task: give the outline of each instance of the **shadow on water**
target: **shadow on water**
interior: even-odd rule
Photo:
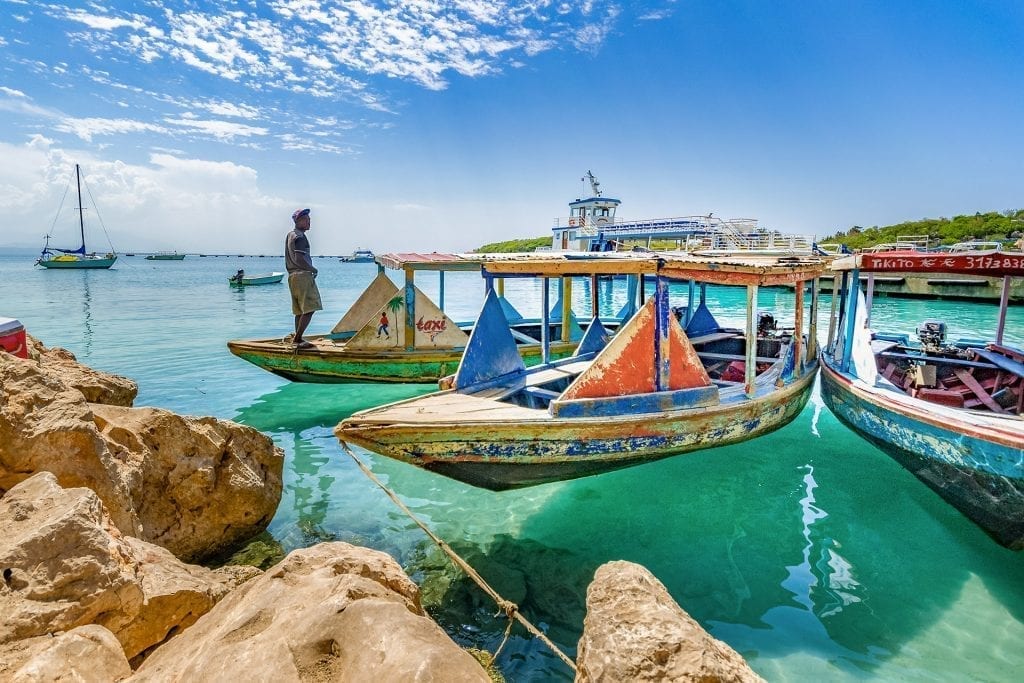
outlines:
[[[1024,617],[1024,566],[1019,555],[1001,548],[898,465],[845,428],[817,400],[788,427],[755,441],[681,456],[597,477],[519,491],[465,495],[434,513],[435,529],[492,583],[572,656],[582,629],[586,589],[598,565],[621,558],[643,564],[660,579],[683,608],[767,675],[777,660],[810,656],[821,674],[858,678],[887,666],[920,673],[931,670],[951,651],[928,642],[926,635],[955,607],[960,614],[966,584],[977,576],[986,591],[1018,622]],[[424,603],[447,629],[469,644],[495,649],[506,626],[484,595],[425,543],[406,563],[424,587]],[[569,672],[536,640],[519,636],[507,645],[499,663],[513,681],[543,673],[546,678],[568,678]],[[376,461],[375,472],[386,472],[402,495],[427,497],[413,475],[399,475],[401,464]],[[504,532],[475,531],[463,516],[503,516]],[[970,675],[977,664],[958,656],[949,663]],[[988,647],[984,634],[960,634],[977,646]],[[1004,655],[997,643],[991,659]]]
[[[391,528],[381,528],[379,515],[351,515],[353,501],[376,498],[377,494],[340,448],[331,430],[340,420],[362,409],[415,396],[434,390],[434,385],[325,385],[290,383],[260,397],[250,405],[238,410],[235,420],[268,434],[285,453],[284,478],[282,499],[269,531],[286,552],[325,541],[340,540],[385,550]],[[382,500],[374,503],[387,510]]]

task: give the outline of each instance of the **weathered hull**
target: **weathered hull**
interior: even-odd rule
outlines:
[[[679,454],[745,441],[783,427],[795,418],[807,403],[816,370],[815,364],[796,382],[758,398],[713,407],[628,416],[592,418],[544,418],[519,421],[455,418],[440,418],[429,424],[376,424],[372,419],[372,411],[361,412],[345,420],[334,430],[339,439],[481,488],[504,490],[599,474]]]
[[[294,347],[279,340],[228,341],[228,348],[235,355],[263,369],[292,381],[312,383],[434,383],[456,371],[463,355],[463,349],[443,350],[386,351],[382,350],[360,351],[348,349],[343,345],[335,345],[321,337],[314,336],[307,338],[318,345],[316,349],[296,351]],[[527,366],[535,365],[540,362],[541,347],[523,345],[519,350]],[[575,344],[554,343],[551,347],[551,358],[564,358],[573,352]]]
[[[979,429],[977,425],[959,421],[948,412],[928,411],[929,404],[922,401],[894,401],[886,390],[874,390],[861,383],[854,383],[822,361],[822,393],[826,404],[841,421],[889,455],[1002,545],[1014,550],[1024,549],[1024,421],[1007,417],[1005,428]]]
[[[84,259],[72,261],[64,261],[48,260],[39,261],[38,265],[48,269],[109,269],[116,261],[117,256],[110,258]]]

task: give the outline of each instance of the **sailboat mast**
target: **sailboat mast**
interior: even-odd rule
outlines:
[[[82,203],[80,175],[79,164],[76,163],[76,181],[78,197],[78,207],[80,223],[81,243],[81,253],[85,254],[84,223],[84,210]]]

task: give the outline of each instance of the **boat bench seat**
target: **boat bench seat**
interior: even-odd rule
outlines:
[[[712,342],[742,337],[741,335],[733,332],[715,332],[689,338],[690,343],[695,346]]]
[[[978,357],[988,361],[1002,370],[1019,376],[1024,377],[1024,364],[997,352],[986,349],[971,348],[970,351]]]
[[[698,352],[697,354],[701,359],[710,360],[746,361],[745,355],[739,354],[728,354],[708,352]],[[781,358],[765,357],[757,356],[755,362],[764,363],[777,363]]]
[[[972,361],[955,358],[937,357],[892,351],[883,351],[877,356],[887,358],[899,358],[925,362],[936,365],[945,365],[967,367],[992,368],[994,364],[990,362],[982,362]]]
[[[536,386],[527,386],[523,391],[527,394],[534,397],[546,400],[553,400],[559,397],[562,393]]]

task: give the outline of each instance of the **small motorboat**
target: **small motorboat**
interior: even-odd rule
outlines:
[[[243,270],[239,270],[235,275],[228,278],[229,285],[244,286],[260,285],[280,283],[284,277],[284,273],[280,272],[273,272],[265,274],[251,275],[246,275]]]

